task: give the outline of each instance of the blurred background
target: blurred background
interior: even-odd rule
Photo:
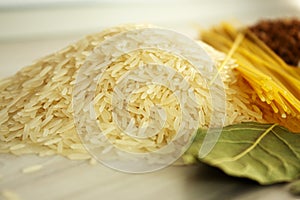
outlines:
[[[151,23],[163,26],[182,29],[188,31],[195,25],[204,26],[219,22],[221,20],[237,19],[248,23],[262,17],[272,17],[280,15],[299,15],[300,0],[199,0],[0,0],[0,37],[1,41],[5,40],[24,39],[30,39],[40,37],[54,37],[64,35],[84,34],[98,31],[105,27],[125,23]]]

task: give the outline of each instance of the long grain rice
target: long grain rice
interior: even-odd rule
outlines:
[[[195,71],[189,62],[169,52],[164,52],[160,50],[138,50],[122,56],[113,62],[98,82],[95,96],[93,100],[96,112],[94,117],[99,121],[99,125],[112,143],[131,152],[141,152],[154,151],[168,145],[179,128],[179,124],[189,124],[193,114],[186,111],[181,114],[178,101],[171,91],[172,87],[186,90],[191,86],[188,97],[180,97],[187,106],[200,106],[200,118],[198,127],[208,127],[211,122],[211,114],[213,109],[211,104],[210,93],[203,77]],[[95,60],[91,61],[97,63],[97,45],[104,40],[124,31],[136,29],[140,26],[123,26],[105,31],[98,34],[91,35],[60,51],[48,56],[21,70],[13,76],[0,82],[0,140],[1,152],[10,152],[16,154],[36,153],[42,156],[59,154],[75,160],[90,159],[91,157],[85,150],[81,143],[76,131],[73,118],[72,97],[73,87],[76,82],[77,73],[90,55],[94,55]],[[134,89],[134,93],[130,97],[128,106],[135,120],[127,128],[127,132],[143,135],[147,131],[141,128],[138,133],[136,126],[145,127],[150,116],[151,111],[150,106],[157,104],[164,108],[166,112],[159,112],[158,118],[166,119],[165,127],[155,136],[150,137],[142,143],[120,132],[119,128],[112,122],[112,88],[131,70],[143,65],[152,63],[167,65],[185,77],[186,82],[181,81],[171,70],[165,77],[159,69],[151,70],[151,68],[144,69],[143,74],[132,76],[137,81],[143,80],[146,75],[157,82],[161,79],[173,81],[169,89],[161,85],[146,85],[130,84],[127,89]],[[248,121],[267,122],[270,116],[264,116],[261,103],[252,104],[257,95],[244,81],[234,69],[237,65],[233,60],[229,60],[220,74],[225,86],[226,98],[226,118],[225,125]],[[199,41],[199,43],[213,59],[216,66],[220,66],[226,56]],[[113,158],[117,156],[113,149],[108,148],[103,151]],[[98,144],[99,138],[91,136],[90,141],[94,144]],[[83,103],[75,106],[79,109],[87,109]],[[127,120],[123,118],[119,121],[124,128]],[[82,80],[82,90],[86,88],[84,80]],[[116,94],[122,98],[122,94],[116,90]],[[111,49],[107,49],[108,52],[115,51]],[[166,152],[171,150],[166,148]]]
[[[22,169],[22,173],[26,174],[35,172],[41,170],[43,167],[43,165],[37,164],[39,165],[35,165],[27,167]]]
[[[5,200],[21,200],[20,196],[15,192],[9,189],[4,189],[2,190],[1,190],[0,194],[4,199]]]

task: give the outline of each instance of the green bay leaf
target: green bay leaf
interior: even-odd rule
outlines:
[[[252,122],[248,122],[225,127],[221,130],[221,134],[216,144],[210,153],[205,158],[199,158],[198,154],[203,141],[206,135],[206,130],[199,129],[193,143],[183,157],[185,163],[194,163],[192,162],[200,161],[219,168],[229,175],[240,177],[245,177],[256,181],[263,185],[281,182],[288,182],[296,179],[300,177],[300,134],[290,132],[284,127],[274,124],[263,124]],[[215,128],[210,134],[217,133],[220,129]]]

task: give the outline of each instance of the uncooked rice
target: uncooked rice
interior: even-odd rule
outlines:
[[[3,189],[0,193],[0,197],[1,195],[4,199],[5,200],[21,200],[20,196],[18,194],[11,190],[7,189]]]
[[[9,153],[17,155],[33,153],[43,156],[59,154],[73,160],[81,160],[92,159],[90,163],[95,163],[83,146],[75,128],[73,116],[72,97],[73,87],[76,83],[77,73],[88,57],[92,54],[97,55],[97,47],[100,42],[120,32],[137,29],[145,26],[122,26],[104,31],[98,34],[88,36],[76,43],[71,45],[60,51],[43,58],[31,65],[22,69],[13,76],[0,81],[0,153]],[[138,130],[141,132],[132,131],[136,125],[141,126],[149,119],[151,104],[160,103],[167,113],[159,112],[160,118],[166,118],[166,126],[156,135],[150,137],[142,143],[121,132],[112,122],[112,89],[120,77],[130,70],[137,68],[142,64],[153,63],[170,66],[185,78],[192,87],[189,94],[200,106],[199,127],[207,127],[212,123],[210,119],[213,108],[211,104],[210,93],[201,74],[197,73],[187,61],[170,53],[154,49],[150,50],[138,50],[120,57],[111,64],[97,85],[95,98],[93,99],[97,117],[100,126],[105,132],[110,141],[122,149],[133,152],[141,152],[154,151],[168,144],[173,137],[179,126],[179,121],[189,123],[190,119],[185,119],[179,111],[179,104],[169,88],[158,85],[130,85],[137,88],[130,98],[129,108],[131,115],[135,120],[135,124],[131,124],[128,130],[143,135],[143,129]],[[268,122],[272,112],[261,111],[264,109],[268,110],[268,106],[256,100],[256,94],[247,83],[234,68],[237,66],[234,60],[229,60],[220,74],[225,88],[226,96],[226,120],[224,125],[234,124],[247,121]],[[226,56],[207,45],[199,42],[212,58],[216,66],[220,66]],[[159,75],[151,73],[157,71],[149,69],[148,76]],[[91,142],[97,144],[97,139],[90,138]],[[108,153],[112,149],[106,148],[103,153]],[[187,105],[192,105],[196,102],[189,101]],[[79,110],[85,105],[77,105]],[[160,76],[169,80],[171,77]],[[172,81],[176,84],[176,76]]]
[[[22,173],[26,174],[35,172],[41,170],[43,167],[43,165],[37,164],[38,165],[33,165],[22,169]]]

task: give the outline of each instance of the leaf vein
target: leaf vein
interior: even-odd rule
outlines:
[[[249,154],[249,158],[250,157],[254,160],[261,164],[266,170],[267,174],[269,175],[271,170],[270,169],[268,165],[263,162],[264,161],[257,158],[257,157],[251,154],[251,152],[249,152],[248,156]]]
[[[263,146],[264,145],[259,144],[259,147],[264,151],[271,156],[272,156],[277,159],[279,159],[283,166],[286,173],[288,170],[288,168],[285,161],[283,160],[285,159],[283,159],[279,156],[275,154],[271,151]]]
[[[232,162],[238,160],[253,150],[259,143],[273,128],[277,126],[277,124],[274,124],[271,126],[260,135],[253,144],[246,149],[240,153],[236,155],[233,157],[226,158],[220,159],[214,161],[213,164],[216,165],[220,164],[224,162]]]
[[[227,140],[221,139],[217,141],[221,143],[237,144],[252,144],[253,142],[249,140],[250,141],[243,140],[245,141],[237,141]]]
[[[291,145],[283,138],[279,136],[276,132],[272,130],[272,133],[283,143],[287,146],[289,150],[293,153],[296,158],[300,159],[300,158]]]

